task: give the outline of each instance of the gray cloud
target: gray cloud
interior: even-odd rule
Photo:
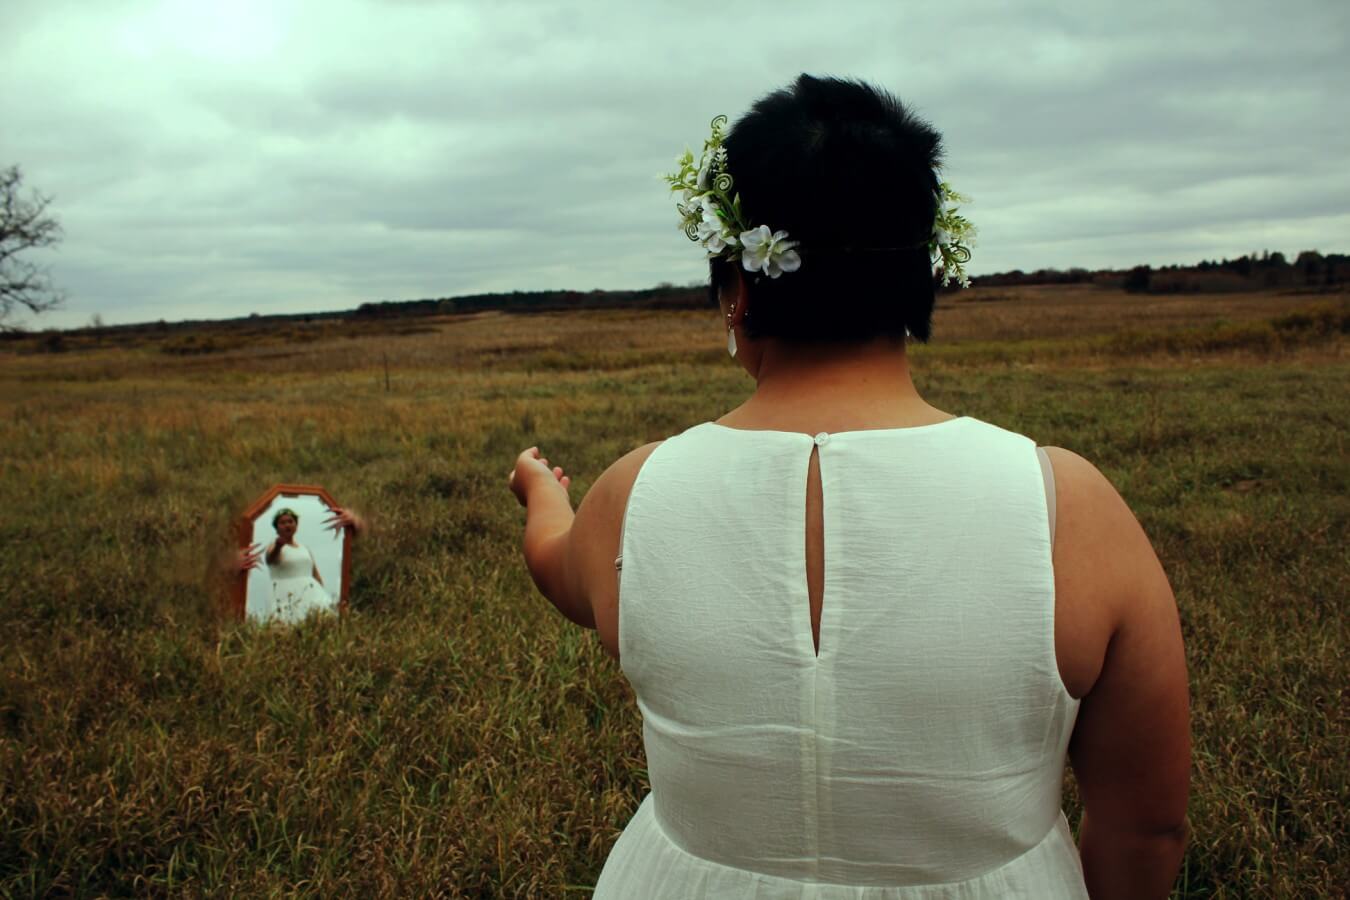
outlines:
[[[343,308],[366,300],[550,287],[613,288],[698,280],[705,273],[698,250],[674,229],[674,209],[657,177],[685,145],[698,146],[714,113],[736,114],[801,71],[858,76],[891,88],[944,132],[949,180],[976,200],[967,210],[981,230],[972,271],[1181,262],[1260,249],[1332,249],[1350,233],[1350,130],[1339,90],[1346,81],[1350,11],[1334,0],[1273,6],[1255,3],[852,3],[842,12],[805,2],[746,7],[695,0],[676,4],[501,2],[95,2],[10,0],[0,13],[0,164],[22,164],[29,184],[53,196],[67,239],[47,260],[71,299],[51,324],[83,324],[95,311],[111,322]]]

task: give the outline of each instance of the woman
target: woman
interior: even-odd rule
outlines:
[[[250,618],[291,623],[301,621],[313,612],[334,612],[338,601],[327,592],[311,550],[294,540],[299,521],[298,513],[289,508],[281,508],[273,515],[272,525],[278,535],[261,554],[267,565],[272,582],[272,604],[270,609],[249,611]],[[256,567],[257,556],[252,554],[248,568]]]
[[[369,527],[365,519],[351,508],[334,507],[329,512],[329,518],[324,521],[323,526],[325,530],[331,529],[336,537],[345,529],[350,531],[353,537],[358,537],[366,533]],[[234,556],[226,559],[222,563],[222,568],[228,578],[250,571],[258,566],[263,558],[263,545],[254,543],[236,550]],[[274,515],[274,530],[276,520]]]
[[[596,898],[785,898],[1166,897],[1183,852],[1190,757],[1187,682],[1176,602],[1149,540],[1113,486],[1085,459],[969,416],[956,416],[926,403],[911,381],[904,339],[930,337],[935,258],[945,280],[963,280],[970,228],[950,205],[959,197],[935,176],[941,138],[892,97],[863,83],[805,77],[763,99],[726,135],[718,119],[698,164],[687,154],[672,180],[686,232],[710,253],[711,282],[734,359],[756,382],[751,398],[719,419],[630,452],[599,477],[573,516],[566,474],[533,448],[519,455],[510,482],[527,513],[523,553],[536,584],[568,619],[596,631],[636,690],[652,789],[615,845],[597,885]],[[1085,809],[1077,848],[1059,806],[1065,757],[1072,761]]]

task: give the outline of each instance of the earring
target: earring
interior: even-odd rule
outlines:
[[[737,355],[737,347],[732,319],[736,308],[733,306],[727,316],[728,327],[727,336],[727,349],[730,356],[733,358]]]

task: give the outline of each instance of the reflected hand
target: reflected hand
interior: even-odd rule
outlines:
[[[508,484],[521,506],[527,506],[530,493],[538,489],[560,488],[565,498],[570,484],[570,477],[564,474],[562,467],[550,467],[547,459],[542,457],[537,447],[531,447],[520,454],[517,458],[515,467],[509,477]]]
[[[349,509],[337,507],[330,510],[330,518],[323,523],[325,528],[331,528],[336,535],[344,529],[350,529],[355,533],[362,531],[363,523],[360,517]]]
[[[240,548],[235,561],[235,568],[236,574],[242,574],[258,567],[262,556],[262,544],[254,543],[248,547]]]

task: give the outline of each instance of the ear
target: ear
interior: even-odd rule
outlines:
[[[724,290],[724,296],[734,310],[730,324],[734,327],[741,325],[750,306],[750,298],[746,286],[746,277],[742,266],[738,263],[733,266],[733,275],[728,290]]]

